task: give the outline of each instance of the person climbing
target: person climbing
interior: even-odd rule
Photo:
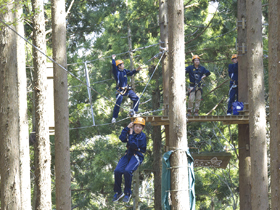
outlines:
[[[189,95],[189,99],[187,111],[187,116],[191,116],[192,114],[194,100],[195,102],[195,107],[194,116],[198,116],[201,99],[202,91],[202,86],[201,82],[202,82],[204,78],[210,75],[210,72],[204,67],[200,65],[200,58],[198,55],[194,55],[192,58],[193,65],[188,66],[185,70],[189,75],[190,85],[188,89]]]
[[[230,82],[229,99],[228,104],[227,115],[231,115],[232,113],[232,103],[236,100],[238,100],[238,56],[235,54],[233,54],[231,58],[233,64],[229,64],[228,69],[228,73],[230,78],[231,78]]]
[[[128,203],[131,197],[132,192],[131,189],[131,185],[133,173],[139,166],[143,162],[144,158],[144,154],[146,151],[146,135],[142,132],[144,128],[145,124],[145,119],[141,117],[137,117],[134,121],[128,124],[128,126],[123,129],[119,138],[122,142],[127,143],[126,145],[127,149],[124,156],[120,159],[114,171],[114,176],[115,180],[114,189],[115,194],[113,198],[113,202],[116,202],[124,196],[123,201],[124,202]],[[122,179],[123,173],[124,174],[125,186],[123,194],[121,187]]]
[[[114,123],[116,122],[116,117],[117,119],[119,111],[123,98],[123,96],[128,96],[133,102],[133,109],[130,110],[130,116],[133,116],[138,111],[139,103],[139,98],[132,89],[131,86],[128,86],[127,81],[127,76],[131,76],[141,70],[141,67],[139,67],[135,70],[130,71],[124,68],[124,62],[121,60],[116,60],[115,62],[116,55],[112,55],[112,63],[113,69],[112,69],[114,77],[116,81],[116,104],[113,111],[113,117],[111,122]]]

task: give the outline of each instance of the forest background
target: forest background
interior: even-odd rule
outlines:
[[[128,31],[131,30],[132,49],[140,49],[133,52],[134,66],[142,66],[143,70],[135,76],[135,92],[140,96],[159,61],[160,26],[159,21],[159,2],[155,0],[93,0],[83,1],[67,0],[66,4],[67,16],[67,56],[68,70],[86,84],[85,72],[85,62],[88,69],[92,87],[101,94],[92,93],[92,101],[96,126],[92,126],[92,120],[87,90],[86,86],[72,76],[68,75],[71,160],[71,177],[72,209],[132,209],[132,205],[120,205],[115,208],[111,201],[113,194],[113,171],[118,161],[125,151],[125,145],[121,143],[118,137],[123,127],[131,121],[127,117],[127,111],[122,109],[116,124],[110,124],[114,104],[105,98],[115,101],[115,83],[111,69],[111,55],[116,54],[118,59],[124,60],[126,69],[130,69],[129,41]],[[219,102],[219,106],[210,114],[215,115],[226,115],[229,81],[208,95],[210,91],[228,79],[227,69],[232,54],[238,54],[236,49],[237,31],[237,0],[229,1],[185,0],[185,40],[186,66],[191,64],[191,55],[198,54],[201,58],[201,63],[212,73],[205,81],[201,106],[201,115],[205,115]],[[238,130],[236,125],[224,125],[219,122],[210,122],[206,123],[190,123],[187,128],[188,143],[192,153],[220,152],[225,151],[231,152],[232,157],[226,169],[221,169],[201,167],[195,169],[196,209],[239,209],[238,144]],[[148,137],[148,148],[145,156],[145,160],[139,169],[140,177],[139,209],[153,209],[154,203],[154,190],[153,127],[148,123],[144,130]],[[154,111],[148,114],[162,115],[162,81],[161,66],[159,66],[141,98],[139,113]],[[33,77],[34,73],[32,68],[32,47],[27,44],[27,60],[29,116],[30,132],[32,131],[33,115]],[[267,7],[263,6],[263,13],[264,73],[265,74],[266,100],[268,106],[268,73],[267,52],[268,48],[267,35]],[[46,25],[47,53],[52,58],[51,7],[50,1],[44,1]],[[31,40],[32,36],[31,5],[25,4],[25,37]],[[155,111],[153,99],[155,93],[160,93],[159,111]],[[165,145],[164,127],[161,127],[162,153]],[[51,135],[52,160],[54,159],[54,139]],[[125,100],[122,105],[128,109],[131,105],[130,100]],[[31,145],[31,166],[34,165],[32,143]],[[55,210],[55,195],[53,194],[53,207]],[[32,180],[32,192],[34,192],[34,184]],[[52,161],[52,171],[54,171],[54,162]],[[186,76],[187,87],[189,81]],[[268,2],[263,1],[264,6]]]

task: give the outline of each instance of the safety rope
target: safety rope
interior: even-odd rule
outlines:
[[[153,72],[146,85],[140,96],[138,100],[135,104],[133,108],[133,111],[139,102],[140,100],[140,99],[144,93],[153,76],[155,72],[156,71],[158,66],[162,59],[162,58],[166,51],[163,51],[161,56]]]
[[[114,123],[107,123],[94,125],[86,126],[81,127],[69,128],[69,130],[73,130],[82,129],[94,127],[98,127],[102,126],[115,124],[119,122],[123,121],[127,119],[131,119],[131,117],[127,117],[122,119],[118,121],[117,121]],[[158,112],[163,110],[165,109],[156,109],[158,110],[148,111],[136,114],[139,116],[151,113]]]

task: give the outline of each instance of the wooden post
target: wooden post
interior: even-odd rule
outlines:
[[[169,145],[173,152],[170,158],[171,172],[171,192],[172,209],[189,209],[188,165],[188,162],[186,152],[188,146],[186,134],[187,134],[186,127],[186,112],[185,89],[185,56],[184,33],[184,2],[181,0],[168,1],[168,20],[169,34],[168,38],[169,42],[169,104],[169,118],[170,122],[169,129],[170,136]]]
[[[251,167],[251,205],[253,210],[262,210],[269,209],[268,194],[268,185],[267,162],[267,153],[266,130],[266,116],[264,92],[264,83],[263,60],[262,24],[262,0],[246,0],[247,21],[246,21],[248,30],[247,31],[247,57],[248,67],[249,95],[249,121],[250,143]]]
[[[280,50],[279,46],[280,42],[280,24],[278,18],[280,14],[280,0],[270,0],[269,3],[269,40],[269,111],[270,133],[270,163],[271,185],[271,209],[275,210],[279,209],[280,205],[280,196],[279,192],[280,188],[280,139],[279,133],[280,131],[280,123],[279,125],[280,117],[280,100],[279,96],[280,86],[280,65],[279,61],[280,55]]]
[[[238,135],[239,159],[239,186],[240,210],[251,210],[251,186],[250,182],[251,170],[250,145],[249,130],[249,124],[239,124],[238,127]],[[246,12],[246,0],[238,0],[237,29],[238,27],[238,89],[238,99],[239,101],[248,103],[248,80],[247,57],[247,52],[241,47],[246,45],[247,41],[246,34],[247,36],[246,17],[247,19]]]

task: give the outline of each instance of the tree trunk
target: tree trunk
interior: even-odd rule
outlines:
[[[135,210],[139,209],[139,193],[140,181],[139,166],[138,169],[134,172],[133,181],[133,210]],[[133,50],[132,49],[132,45],[131,30],[129,24],[128,25],[128,41],[129,51]],[[130,70],[132,70],[134,69],[133,54],[132,52],[129,53],[130,59]],[[134,75],[131,76],[131,82],[132,88],[135,92],[135,82]],[[132,103],[131,107],[134,108]],[[126,5],[128,6],[127,2],[126,0]]]
[[[37,192],[36,205],[35,209],[40,210],[47,209],[51,209],[51,179],[50,166],[51,162],[50,149],[50,145],[48,129],[48,118],[46,110],[47,79],[46,74],[46,60],[45,56],[41,54],[37,49],[33,49],[34,75],[35,108],[36,140],[34,145],[35,151],[35,183],[37,186]],[[39,0],[32,0],[32,8],[34,13],[33,20],[34,45],[36,46],[44,52],[46,52],[45,27],[44,10],[43,1]]]
[[[153,160],[154,180],[154,204],[155,210],[161,210],[161,161],[162,157],[161,146],[162,139],[161,138],[161,126],[153,126],[152,138],[153,140]],[[156,71],[154,77],[156,82],[155,83],[155,88],[152,93],[152,102],[153,102],[152,106],[153,110],[159,109],[160,105],[160,100],[159,79],[159,71]],[[150,70],[153,71],[155,67],[155,66],[152,65]]]
[[[239,187],[240,209],[243,210],[251,210],[251,185],[250,181],[251,173],[251,167],[250,146],[249,129],[249,125],[244,125],[240,124],[238,127],[238,142],[239,152]],[[248,79],[247,56],[246,49],[242,49],[242,46],[246,46],[247,41],[246,36],[247,32],[246,21],[246,0],[238,0],[238,12],[237,16],[238,24],[237,22],[238,28],[238,82],[239,80],[238,87],[238,100],[242,102],[248,102]]]
[[[54,95],[55,117],[55,162],[56,184],[56,209],[71,209],[71,177],[70,160],[69,127],[68,93],[67,72],[60,67],[56,64],[54,64]],[[66,41],[66,32],[65,9],[65,0],[52,0],[52,29],[53,33],[52,36],[53,52],[54,60],[64,67],[67,68]]]
[[[0,49],[1,53],[0,58],[0,130],[0,136],[1,174],[1,210],[15,209],[16,210],[21,209],[20,181],[19,148],[19,120],[18,104],[17,69],[17,56],[16,34],[7,27],[1,24],[0,37]],[[15,20],[15,14],[12,13],[12,8],[14,1],[10,1],[10,3],[3,6],[8,11],[5,13],[1,13],[0,18],[7,23],[13,23]]]
[[[168,36],[169,44],[169,87],[169,128],[170,137],[169,142],[170,148],[174,151],[171,156],[170,163],[172,168],[171,171],[171,193],[172,209],[181,209],[179,210],[189,209],[188,175],[188,160],[185,152],[188,146],[186,135],[186,112],[185,89],[185,74],[184,67],[185,69],[184,35],[184,4],[183,0],[168,1],[169,37]]]
[[[257,210],[265,210],[269,208],[268,201],[268,188],[267,165],[267,155],[266,132],[266,114],[265,109],[264,86],[263,61],[262,25],[262,0],[247,0],[246,3],[248,29],[247,32],[247,38],[248,42],[247,51],[248,72],[249,88],[249,123],[251,158],[251,193],[252,209]]]
[[[168,49],[168,19],[167,21],[168,13],[168,9],[167,0],[159,0],[159,13],[160,33],[160,41],[164,43],[161,43],[161,47],[166,49],[167,51]],[[162,66],[163,87],[163,104],[164,110],[163,114],[167,116],[168,116],[169,96],[169,73],[168,64],[169,66],[168,59],[168,52],[166,52],[162,58],[161,64]],[[169,125],[165,125],[165,150],[168,151],[169,141]]]
[[[20,157],[20,177],[21,199],[21,205],[22,209],[31,209],[31,199],[30,178],[30,164],[29,141],[28,126],[27,103],[27,82],[26,75],[25,52],[25,41],[21,37],[17,36],[17,67],[18,87],[19,123],[19,135]],[[16,26],[16,31],[24,37],[24,26],[23,21],[21,18],[23,11],[21,4],[17,4],[17,9],[16,18],[18,23]],[[21,1],[17,0],[17,3]]]
[[[279,0],[270,0],[269,3],[269,52],[269,111],[270,133],[270,162],[271,184],[271,210],[279,210],[280,206],[280,149],[280,135],[279,137],[280,129],[280,115],[279,117],[280,109],[280,97],[279,99],[280,83],[279,79],[280,77],[280,66],[279,62],[280,56],[280,26],[279,19],[280,11],[280,4]]]

